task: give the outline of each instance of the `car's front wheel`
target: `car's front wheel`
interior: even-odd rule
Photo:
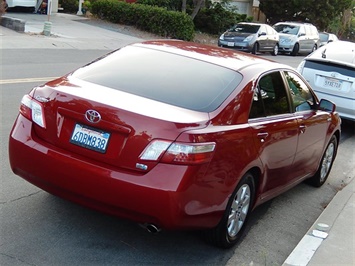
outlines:
[[[271,55],[276,56],[278,55],[279,48],[278,44],[275,44],[275,45],[272,52],[271,51]]]
[[[248,174],[244,175],[237,187],[231,196],[228,203],[224,214],[220,222],[216,227],[205,232],[207,241],[219,247],[224,248],[229,248],[236,244],[241,237],[250,214],[252,207],[254,199],[255,193],[254,176],[250,173],[246,173]]]
[[[325,151],[323,155],[319,166],[317,171],[315,175],[308,180],[310,184],[316,187],[320,187],[324,184],[328,177],[332,167],[334,159],[335,159],[337,151],[338,144],[337,139],[335,135],[333,135],[329,142]]]
[[[300,44],[296,43],[293,48],[292,52],[291,53],[292,56],[296,56],[298,54],[299,50],[299,45]]]
[[[255,54],[253,55],[257,54],[257,53],[259,49],[259,45],[256,41],[256,43],[254,43],[252,50],[252,54]]]

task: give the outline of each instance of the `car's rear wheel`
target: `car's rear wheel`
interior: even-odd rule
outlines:
[[[252,54],[256,54],[258,52],[259,48],[259,44],[257,43],[258,42],[254,43],[252,50]]]
[[[237,187],[233,193],[230,198],[223,216],[220,222],[216,227],[205,232],[205,234],[207,241],[219,247],[224,248],[229,248],[236,244],[241,237],[250,214],[252,207],[254,199],[255,193],[254,176],[250,173],[246,173],[248,174],[244,175]]]
[[[336,136],[333,135],[329,142],[325,151],[323,155],[319,166],[317,171],[315,175],[308,180],[310,184],[316,187],[319,187],[323,185],[326,181],[332,168],[333,162],[336,156],[338,144]]]
[[[299,50],[299,45],[300,44],[296,43],[293,48],[292,52],[291,53],[292,56],[296,56],[298,54]]]
[[[279,47],[278,44],[275,44],[275,45],[272,52],[271,51],[271,55],[275,56],[279,55],[278,54]]]

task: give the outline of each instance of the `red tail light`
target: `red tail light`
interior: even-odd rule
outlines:
[[[44,116],[43,107],[41,103],[35,100],[30,96],[28,95],[24,95],[21,101],[20,110],[20,112],[23,116],[37,124],[43,128],[45,128],[45,123]]]
[[[212,142],[208,143],[182,143],[176,142],[172,143],[167,141],[155,140],[149,144],[140,156],[140,159],[145,160],[157,161],[160,160],[161,162],[175,164],[200,164],[208,162],[211,160],[216,144]]]

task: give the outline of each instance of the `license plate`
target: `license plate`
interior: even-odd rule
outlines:
[[[105,153],[110,136],[110,133],[104,132],[104,131],[79,124],[76,124],[70,140],[70,142],[79,146],[96,151],[101,153]]]
[[[342,85],[342,81],[340,81],[337,79],[335,79],[325,78],[324,83],[324,87],[331,88],[339,89],[340,90]]]
[[[228,41],[227,46],[234,46],[234,42],[229,42]]]

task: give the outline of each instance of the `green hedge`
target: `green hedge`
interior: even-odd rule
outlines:
[[[92,14],[96,15],[101,19],[107,20],[111,22],[116,23],[135,26],[139,29],[153,33],[164,37],[184,40],[189,41],[193,40],[195,30],[194,29],[194,25],[191,17],[184,13],[172,11],[169,11],[164,8],[139,4],[131,4],[115,0],[97,0],[92,3],[91,10]]]

